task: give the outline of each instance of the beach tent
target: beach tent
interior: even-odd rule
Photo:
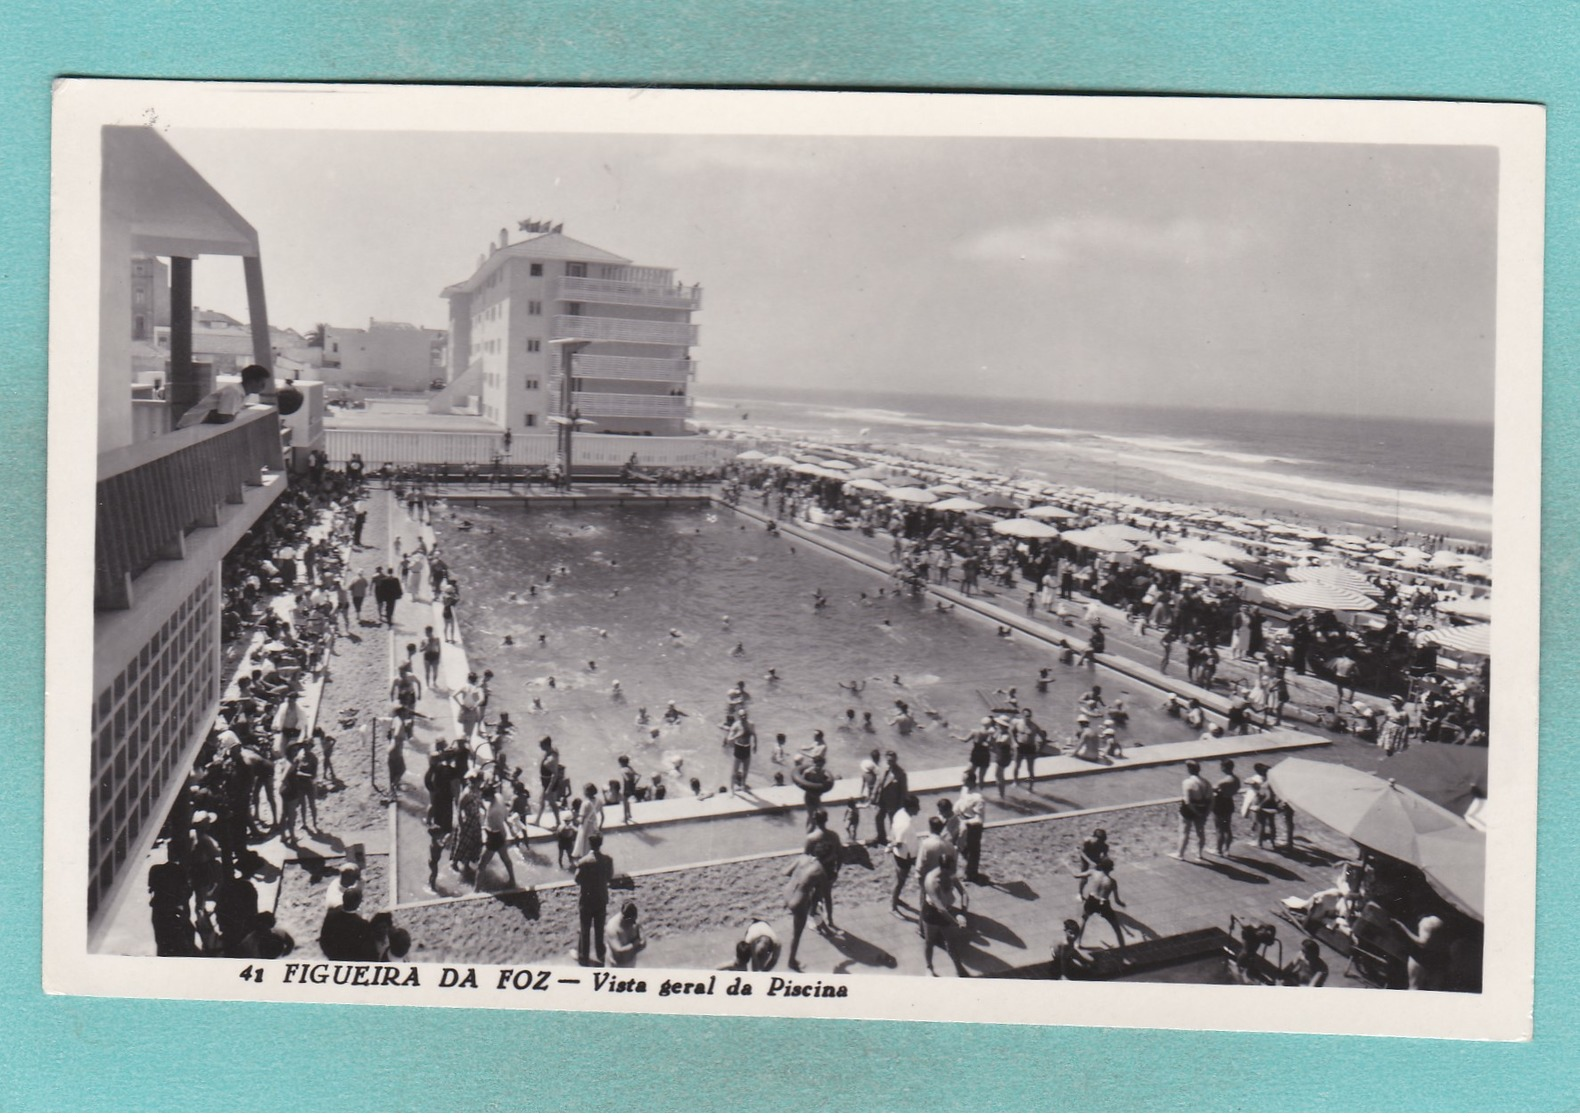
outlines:
[[[767,456],[760,451],[754,449],[750,449],[736,454],[736,460],[747,461],[763,461]]]
[[[1424,638],[1446,649],[1458,652],[1487,656],[1491,655],[1491,622],[1460,626],[1453,626],[1429,630],[1423,633]]]
[[[1315,609],[1350,612],[1364,612],[1374,610],[1377,604],[1368,597],[1356,591],[1320,582],[1294,582],[1269,585],[1262,588],[1263,597],[1275,603],[1297,609]]]
[[[1149,555],[1143,562],[1156,569],[1192,575],[1207,576],[1220,576],[1234,573],[1233,568],[1215,559],[1203,554],[1190,552]]]
[[[1058,529],[1039,521],[1019,518],[999,521],[993,524],[992,529],[996,533],[1024,539],[1048,539],[1057,537],[1061,534]]]
[[[888,489],[885,495],[894,500],[909,503],[925,504],[934,502],[939,499],[936,494],[924,488],[902,487]]]
[[[979,511],[983,506],[978,502],[961,496],[953,496],[939,501],[932,505],[933,509],[940,511],[963,512]]]
[[[1245,562],[1254,561],[1253,555],[1240,548],[1217,540],[1191,538],[1181,538],[1174,541],[1178,549],[1207,556],[1223,562]]]
[[[1351,590],[1371,596],[1380,595],[1381,591],[1367,578],[1350,568],[1333,565],[1318,565],[1314,566],[1293,567],[1288,570],[1288,577],[1291,581],[1312,583],[1318,582]]]
[[[1107,534],[1094,529],[1078,529],[1061,533],[1063,539],[1079,547],[1109,553],[1132,553],[1138,549],[1135,544],[1111,534]]]
[[[1444,612],[1459,616],[1490,620],[1493,615],[1490,598],[1463,598],[1438,603],[1436,607],[1439,612]]]

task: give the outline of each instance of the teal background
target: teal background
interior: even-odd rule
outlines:
[[[1580,9],[1573,3],[1043,3],[763,2],[318,3],[38,2],[0,3],[0,401],[0,540],[0,734],[0,1105],[5,1108],[354,1109],[834,1109],[1576,1109],[1576,851],[1575,650],[1576,392],[1575,387]],[[1519,1045],[1285,1036],[847,1022],[795,1022],[46,998],[40,991],[44,483],[50,80],[60,75],[253,79],[535,82],[1432,98],[1535,101],[1549,106],[1541,840],[1535,1042]]]

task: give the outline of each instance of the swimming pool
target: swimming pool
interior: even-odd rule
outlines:
[[[480,506],[466,512],[472,532],[436,522],[437,539],[460,583],[462,631],[473,669],[495,671],[491,711],[508,711],[521,729],[515,762],[532,767],[537,736],[553,734],[575,783],[608,783],[623,752],[643,776],[675,767],[715,789],[728,781],[729,760],[721,743],[727,691],[744,681],[760,741],[754,775],[767,783],[775,734],[785,733],[791,752],[810,743],[815,728],[826,732],[830,765],[837,775],[854,775],[869,750],[894,748],[912,771],[963,763],[967,748],[951,735],[964,735],[1012,686],[1049,732],[1061,740],[1072,732],[1077,701],[1095,682],[1110,700],[1123,694],[1132,716],[1123,742],[1178,739],[1182,726],[1159,711],[1155,694],[1104,668],[1059,667],[1047,646],[1023,634],[1001,639],[992,622],[966,612],[938,613],[931,598],[897,598],[880,575],[804,541],[770,535],[759,525],[724,508],[597,505],[572,510]],[[926,729],[905,736],[887,724],[897,699],[908,703]],[[1045,695],[1034,692],[1037,670],[1053,666],[1055,680]],[[667,725],[661,715],[670,700],[689,716]],[[863,713],[872,714],[873,731],[861,729]],[[854,682],[863,689],[855,695],[838,684]],[[644,706],[651,725],[637,724]],[[814,607],[819,590],[828,605]]]

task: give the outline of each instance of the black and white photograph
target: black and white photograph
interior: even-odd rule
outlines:
[[[51,305],[45,980],[52,993],[1519,1038],[1530,1034],[1536,814],[1543,116],[1539,107],[1439,103],[79,81],[56,89]]]

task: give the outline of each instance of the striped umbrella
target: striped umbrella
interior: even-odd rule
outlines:
[[[1356,591],[1322,582],[1294,582],[1269,585],[1262,588],[1263,597],[1286,607],[1301,609],[1315,609],[1350,612],[1366,612],[1376,608],[1376,603],[1365,595]]]
[[[1490,622],[1461,626],[1453,626],[1429,630],[1424,633],[1424,637],[1443,648],[1455,651],[1486,656],[1491,655],[1491,624]]]
[[[1291,581],[1312,583],[1317,582],[1350,590],[1371,596],[1379,595],[1381,591],[1362,575],[1350,568],[1332,565],[1318,565],[1314,566],[1292,567],[1288,572],[1288,576]]]

